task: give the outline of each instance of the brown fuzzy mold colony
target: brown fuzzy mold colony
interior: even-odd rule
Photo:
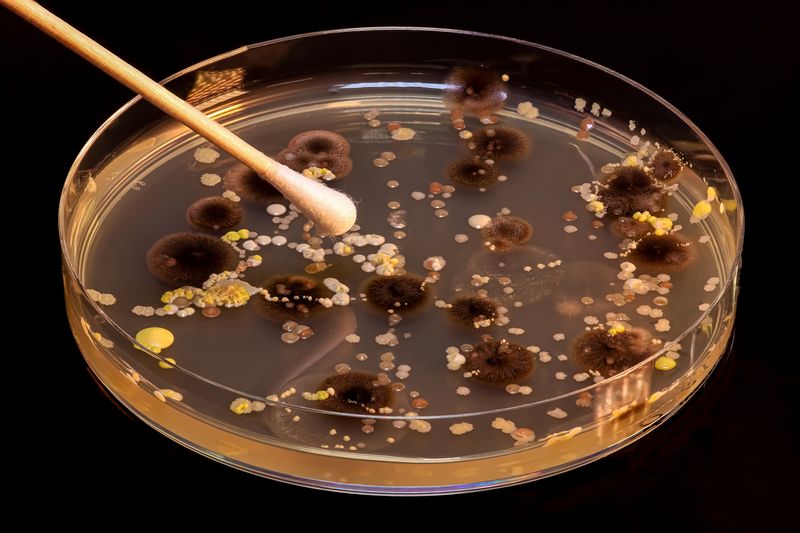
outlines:
[[[318,302],[319,298],[325,297],[329,291],[319,286],[317,282],[304,276],[276,276],[267,280],[262,286],[269,293],[269,297],[259,294],[255,295],[251,300],[255,311],[264,318],[275,321],[284,321],[288,320],[301,321],[306,319],[325,308]]]
[[[216,231],[222,229],[229,229],[234,227],[240,223],[242,219],[243,213],[241,206],[237,203],[222,197],[206,197],[196,201],[189,206],[186,213],[187,219],[192,225],[200,229]]]
[[[344,177],[352,171],[353,163],[349,156],[350,152],[350,144],[344,137],[334,132],[323,130],[310,130],[297,135],[290,140],[286,149],[282,150],[276,158],[280,162],[299,172],[311,167],[315,167],[327,169],[335,175],[336,179]]]
[[[690,242],[685,240],[676,234],[668,234],[663,236],[647,235],[636,242],[635,248],[631,249],[627,256],[630,261],[639,267],[664,272],[682,270],[691,263],[694,257],[694,251]]]
[[[496,340],[485,334],[479,343],[475,344],[471,353],[466,356],[465,370],[472,373],[474,379],[494,384],[503,385],[518,382],[526,377],[532,372],[534,365],[534,354],[522,346],[504,340]]]
[[[466,159],[464,160],[456,161],[449,164],[446,170],[446,174],[451,181],[459,185],[469,188],[476,189],[488,187],[496,183],[498,174],[494,167],[478,160],[474,159]]]
[[[656,352],[657,348],[652,342],[652,336],[646,330],[639,328],[631,328],[624,331],[611,334],[604,329],[595,329],[584,333],[575,342],[572,348],[573,356],[578,363],[584,370],[597,372],[606,377],[612,376],[639,363]]]
[[[475,113],[482,113],[497,110],[503,105],[507,97],[506,85],[498,74],[486,68],[474,67],[462,67],[453,69],[445,81],[444,99],[452,107],[465,111]]]
[[[179,286],[184,285],[200,286],[212,274],[234,269],[239,261],[239,255],[230,246],[218,238],[203,233],[183,232],[168,235],[160,239],[153,244],[146,254],[146,261],[149,271],[157,278],[166,283]]]
[[[336,154],[347,156],[350,152],[350,144],[344,137],[334,132],[323,130],[309,130],[298,134],[289,141],[287,148],[296,151],[304,151],[317,154],[322,153]]]
[[[420,307],[427,299],[427,294],[424,279],[409,275],[397,275],[395,276],[377,276],[371,279],[365,287],[364,292],[369,303],[382,310],[410,310]]]
[[[225,173],[223,180],[224,187],[234,192],[239,196],[244,199],[255,203],[268,204],[283,200],[283,197],[279,191],[255,172],[244,165],[238,165]]]
[[[613,216],[630,216],[637,212],[647,211],[656,215],[663,212],[666,193],[642,168],[630,166],[621,166],[616,168],[599,192],[598,197],[605,205],[608,213]]]
[[[670,150],[660,150],[652,156],[649,166],[652,168],[652,174],[654,178],[660,181],[666,181],[671,179],[676,176],[682,167],[682,163],[675,153]]]
[[[492,324],[499,315],[498,310],[498,303],[491,299],[474,296],[462,297],[457,299],[451,303],[448,309],[450,315],[456,322],[473,328],[486,327]]]
[[[523,219],[515,216],[498,216],[481,229],[481,235],[489,249],[501,251],[509,249],[517,245],[527,242],[533,236],[533,230],[531,225]]]
[[[482,130],[475,134],[468,144],[469,148],[481,157],[498,161],[503,160],[514,160],[519,159],[527,155],[530,150],[530,142],[527,136],[521,131],[513,128],[499,127],[490,127]]]
[[[376,375],[363,372],[349,372],[344,374],[335,374],[325,379],[319,386],[319,390],[326,391],[333,388],[333,394],[320,402],[320,406],[326,410],[344,413],[365,414],[375,414],[382,408],[389,407],[393,404],[393,392],[389,384],[381,385]]]

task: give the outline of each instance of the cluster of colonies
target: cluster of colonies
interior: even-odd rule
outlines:
[[[393,347],[401,343],[393,331],[404,315],[431,305],[431,285],[439,281],[446,259],[435,256],[424,261],[425,276],[409,273],[400,248],[379,234],[360,234],[358,225],[328,246],[307,221],[302,228],[302,242],[290,242],[282,233],[301,215],[275,188],[250,169],[237,164],[221,177],[205,173],[200,181],[211,188],[221,182],[225,189],[223,195],[201,198],[186,208],[186,219],[199,231],[168,234],[153,244],[146,254],[146,265],[152,275],[174,288],[163,293],[160,307],[136,305],[135,314],[187,317],[199,310],[204,317],[215,318],[225,309],[249,304],[255,313],[280,327],[282,341],[291,344],[314,335],[310,327],[300,323],[328,310],[360,300],[388,319],[389,331],[375,338],[376,344]],[[669,331],[669,324],[658,305],[666,305],[671,273],[690,266],[694,255],[692,244],[680,234],[677,215],[665,213],[665,200],[675,189],[683,164],[678,156],[668,149],[643,150],[618,164],[607,164],[598,180],[573,187],[595,219],[592,225],[596,230],[605,227],[622,240],[621,253],[606,252],[606,259],[623,258],[618,278],[625,282],[622,291],[605,297],[617,307],[632,303],[638,296],[656,292],[655,308],[640,304],[637,313],[658,319],[656,332]],[[434,198],[431,204],[439,218],[447,217],[446,204],[458,188],[483,192],[507,179],[501,171],[503,163],[529,156],[533,142],[521,130],[500,126],[494,112],[505,106],[508,78],[483,68],[457,68],[447,77],[444,99],[451,109],[452,126],[464,143],[464,157],[449,164],[443,172],[452,185],[431,182],[428,194],[414,191],[412,199]],[[571,355],[584,372],[575,376],[577,382],[593,376],[596,382],[628,369],[654,354],[663,344],[647,329],[630,326],[624,313],[607,313],[605,322],[591,314],[584,317],[586,331],[571,342]],[[321,381],[315,391],[301,391],[301,398],[329,411],[369,415],[392,413],[396,394],[404,390],[412,367],[395,364],[394,352],[382,354],[378,374],[352,370],[347,362],[336,365],[335,373]],[[552,357],[536,346],[522,346],[502,336],[483,334],[475,341],[446,349],[446,367],[472,381],[503,388],[510,394],[532,394],[531,386],[518,385],[535,371],[535,361],[548,362]],[[332,182],[346,177],[353,169],[349,142],[336,132],[313,130],[297,134],[275,158],[310,179]],[[263,262],[257,252],[269,245],[291,247],[309,261],[305,273],[316,274],[327,269],[333,256],[348,257],[369,275],[356,298],[345,284],[330,276],[321,283],[297,272],[248,283],[245,273]],[[494,278],[479,270],[471,278],[472,293],[434,302],[465,332],[510,324],[510,309],[483,287]],[[531,222],[504,210],[494,217],[476,213],[467,223],[479,231],[482,247],[502,262],[535,236]],[[240,228],[243,219],[242,200],[263,206],[279,229],[268,235]],[[138,344],[158,354],[175,340],[166,328],[146,328],[137,335]],[[397,410],[409,418],[409,428],[423,433],[431,430],[431,423],[414,417],[429,404],[417,391],[409,392],[411,410]],[[513,437],[517,446],[533,441],[533,431],[498,417],[491,425]],[[587,297],[558,302],[555,311],[567,317],[578,316],[596,303]],[[265,403],[238,398],[229,406],[235,414],[262,411]],[[411,141],[416,132],[393,121],[387,125],[394,141]],[[709,187],[708,199],[694,207],[692,223],[709,215],[716,193]],[[561,259],[522,265],[524,273],[561,269]],[[398,230],[406,225],[399,202],[390,202],[389,224]],[[211,163],[220,155],[210,147],[196,150],[196,161]],[[677,346],[655,364],[664,371],[675,367]],[[527,101],[516,107],[523,117],[533,120],[539,111]],[[511,278],[497,278],[502,297],[515,294]],[[587,139],[595,121],[583,118],[576,138]],[[383,168],[397,157],[393,152],[383,152],[372,164]],[[454,436],[472,431],[472,425],[462,421],[449,427]],[[482,128],[473,133],[465,127],[467,115],[477,116]],[[296,388],[266,397],[275,403],[297,394]],[[380,127],[378,110],[363,115],[370,127]],[[100,303],[113,304],[113,296],[92,291]],[[634,275],[636,269],[659,272],[658,276]],[[522,327],[509,327],[509,336],[525,333]],[[367,419],[362,431],[370,434],[375,422]],[[562,217],[569,223],[579,217],[570,210]],[[175,359],[162,359],[162,368],[173,368]],[[355,345],[361,338],[353,332],[345,339]],[[470,237],[457,233],[454,241],[464,244]],[[561,409],[549,412],[555,419],[567,416]],[[456,394],[469,395],[468,386],[458,386]],[[547,437],[550,444],[572,434]],[[592,401],[583,397],[578,404],[588,408]],[[578,231],[574,225],[566,225],[565,233]],[[360,352],[355,358],[362,363],[368,356]],[[586,102],[579,99],[575,107],[581,111]],[[371,248],[374,253],[358,253],[359,248]],[[394,179],[386,184],[393,189],[399,185]],[[400,230],[393,235],[400,240],[406,236]],[[556,332],[554,340],[564,340],[564,335]],[[394,383],[387,372],[396,370]],[[393,427],[405,427],[401,419]]]

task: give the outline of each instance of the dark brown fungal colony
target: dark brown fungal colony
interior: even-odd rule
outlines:
[[[610,227],[613,233],[623,238],[638,239],[643,237],[648,234],[653,232],[653,227],[649,222],[636,220],[630,217],[622,216],[613,222]]]
[[[674,178],[683,166],[676,154],[670,150],[660,150],[652,156],[649,166],[652,168],[652,173],[654,178],[660,181],[666,181]]]
[[[531,239],[533,232],[531,225],[523,219],[515,216],[498,216],[481,229],[481,235],[489,249],[499,251],[507,250],[515,246],[526,242]]]
[[[243,199],[253,202],[264,204],[269,204],[284,199],[279,191],[255,172],[244,165],[238,165],[225,173],[223,180],[224,187],[234,192]]]
[[[380,384],[376,375],[363,372],[350,372],[342,374],[335,374],[325,379],[319,386],[319,390],[324,391],[333,390],[332,394],[320,402],[321,408],[335,412],[361,414],[371,414],[378,413],[380,409],[390,407],[393,402],[393,392],[389,384]]]
[[[427,299],[426,285],[424,279],[409,275],[396,275],[394,276],[377,276],[371,279],[365,287],[364,292],[369,303],[382,310],[410,310],[420,307]]]
[[[647,330],[640,328],[633,328],[612,334],[605,329],[599,328],[584,333],[574,342],[572,349],[574,357],[583,370],[597,372],[606,377],[612,376],[639,363],[648,357],[654,354],[657,348],[652,342],[652,337]]]
[[[216,231],[216,230],[233,228],[241,222],[243,214],[241,206],[237,203],[222,197],[216,196],[202,198],[196,201],[189,206],[186,213],[187,219],[191,224],[200,229]]]
[[[519,159],[527,155],[530,149],[530,142],[527,136],[521,131],[513,128],[501,127],[489,127],[481,130],[469,141],[468,147],[481,157],[497,161],[504,160],[514,160]]]
[[[690,242],[675,234],[670,234],[659,236],[653,234],[645,236],[636,242],[636,246],[629,251],[628,260],[640,267],[653,269],[662,272],[681,270],[690,264],[694,256]]]
[[[337,179],[347,176],[352,170],[353,164],[349,156],[350,152],[350,144],[344,137],[334,132],[323,130],[310,130],[297,135],[290,140],[287,147],[277,155],[276,159],[296,171],[301,172],[307,168],[314,167],[327,169],[335,175]]]
[[[305,320],[325,308],[319,303],[317,299],[327,297],[329,291],[319,286],[318,282],[304,276],[276,276],[267,280],[262,286],[270,295],[255,294],[251,300],[256,312],[265,319],[276,321],[285,321],[289,320],[298,321]]]
[[[615,169],[598,193],[599,199],[605,204],[607,212],[613,216],[629,216],[637,212],[647,211],[654,215],[663,211],[667,192],[658,184],[641,168],[633,166],[620,166]]]
[[[212,274],[234,269],[240,260],[236,251],[220,239],[203,233],[184,232],[167,235],[155,242],[146,253],[146,261],[149,271],[157,278],[166,283],[179,286],[184,285],[200,286]]]
[[[446,174],[451,181],[457,184],[470,188],[477,189],[487,187],[497,183],[497,172],[494,167],[476,159],[465,159],[450,163],[446,170]]]
[[[520,381],[530,374],[534,366],[534,354],[522,346],[504,340],[496,340],[488,335],[484,335],[479,343],[475,344],[472,352],[466,355],[465,370],[472,373],[474,379],[494,384],[505,385]]]
[[[305,151],[311,153],[325,153],[342,155],[347,156],[350,152],[350,144],[344,137],[334,132],[323,130],[310,130],[298,134],[289,141],[287,148],[296,151]]]
[[[485,298],[474,296],[461,297],[452,302],[448,308],[449,314],[456,322],[473,328],[486,327],[492,324],[499,315],[497,302],[489,298]]]
[[[498,74],[486,68],[474,67],[462,67],[453,69],[445,81],[444,99],[450,106],[467,112],[478,113],[490,112],[499,109],[504,103],[507,97],[506,85]]]

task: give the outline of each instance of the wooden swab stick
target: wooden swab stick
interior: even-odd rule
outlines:
[[[312,221],[321,233],[339,235],[349,230],[356,221],[356,207],[350,198],[275,161],[162,86],[32,0],[0,0],[0,4],[11,10],[136,92],[157,107],[255,171],[275,187],[306,216]]]

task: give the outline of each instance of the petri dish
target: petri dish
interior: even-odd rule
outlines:
[[[358,225],[342,237],[320,236],[278,193],[230,157],[137,97],[111,116],[86,144],[66,177],[59,214],[67,313],[82,355],[107,389],[144,422],[177,442],[232,467],[294,484],[356,493],[429,494],[473,491],[544,478],[596,460],[647,434],[684,404],[721,360],[733,328],[744,219],[738,188],[722,156],[689,119],[654,93],[609,69],[560,51],[516,39],[450,30],[410,28],[369,28],[307,34],[243,47],[192,66],[162,83],[279,161],[352,196],[359,206]]]

